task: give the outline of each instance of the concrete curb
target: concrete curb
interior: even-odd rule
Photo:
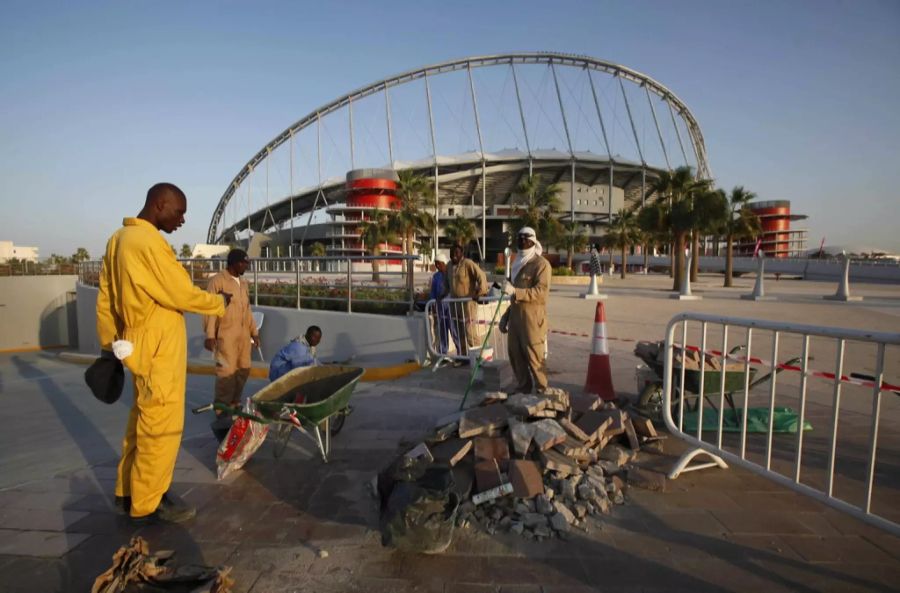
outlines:
[[[399,379],[421,369],[421,365],[415,362],[408,362],[395,365],[380,367],[364,367],[365,371],[360,380],[364,382],[373,382]],[[58,355],[61,360],[77,364],[89,365],[96,359],[96,355],[72,352],[63,352]],[[215,376],[215,367],[212,363],[206,364],[188,361],[187,370],[188,374]],[[251,378],[265,379],[268,377],[268,367],[258,366],[252,366],[250,373]]]

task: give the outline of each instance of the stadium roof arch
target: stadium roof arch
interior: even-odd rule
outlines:
[[[661,171],[688,164],[704,177],[711,177],[701,128],[686,104],[665,86],[646,75],[626,67],[592,57],[549,52],[522,52],[458,59],[416,69],[369,84],[317,108],[275,136],[241,168],[218,201],[208,229],[208,243],[220,243],[247,238],[253,233],[290,228],[293,244],[295,224],[305,217],[307,226],[316,212],[342,198],[346,171],[361,168],[413,169],[435,179],[439,203],[481,206],[482,230],[488,207],[509,202],[512,191],[521,179],[534,171],[550,182],[569,182],[572,194],[564,219],[604,221],[612,217],[612,197],[605,213],[581,213],[576,210],[575,185],[598,185],[621,189],[626,201],[642,200],[647,186]]]

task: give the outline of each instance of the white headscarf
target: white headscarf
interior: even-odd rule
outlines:
[[[543,250],[541,243],[537,240],[535,230],[530,227],[523,227],[517,234],[517,236],[525,236],[533,241],[534,245],[527,249],[519,250],[517,256],[512,265],[511,274],[512,281],[514,281],[522,267],[529,261],[535,257],[541,257]]]

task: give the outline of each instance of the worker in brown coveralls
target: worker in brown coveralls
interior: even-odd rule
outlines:
[[[477,331],[474,323],[477,319],[477,299],[487,293],[489,287],[484,273],[479,266],[469,259],[464,257],[462,246],[454,245],[450,252],[450,264],[447,268],[446,276],[450,298],[469,298],[468,302],[451,303],[451,316],[464,351],[457,353],[461,356],[465,356],[469,346],[477,346]]]
[[[522,227],[517,236],[517,255],[512,265],[511,274],[512,281],[505,284],[504,293],[510,297],[511,305],[500,321],[501,332],[508,333],[508,355],[517,384],[510,389],[509,393],[531,393],[533,389],[542,394],[548,386],[544,365],[544,344],[548,328],[546,308],[552,274],[550,264],[542,255],[542,247],[531,227]]]
[[[214,401],[228,406],[239,407],[244,386],[249,376],[251,361],[251,346],[259,347],[258,329],[255,324],[250,307],[249,289],[247,283],[241,280],[250,263],[247,253],[240,249],[234,249],[228,253],[226,269],[211,278],[208,284],[208,291],[212,293],[231,293],[233,297],[222,318],[210,316],[205,317],[204,322],[206,339],[204,345],[206,349],[215,353],[216,367],[215,395]],[[217,410],[216,415],[223,413]]]

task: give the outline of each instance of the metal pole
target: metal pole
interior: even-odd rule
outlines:
[[[612,218],[613,186],[614,172],[614,166],[615,160],[612,154],[605,125],[597,96],[594,82],[591,71],[588,69],[588,76],[593,99],[600,124],[603,141],[608,153],[609,169],[609,175],[607,204],[608,216],[607,222],[611,224]]]
[[[575,168],[575,157],[563,102],[554,63],[551,61],[550,66],[564,127],[567,143],[572,160],[571,167],[570,200],[570,214],[572,226],[571,234],[574,238],[575,210],[575,177],[576,173]]]
[[[835,364],[835,370],[833,404],[833,417],[828,464],[826,489],[828,497],[832,497],[835,460],[838,433],[842,380],[843,364],[845,345],[845,340],[839,338]],[[803,427],[799,425],[798,430],[802,431]]]
[[[434,167],[434,190],[435,194],[434,215],[435,220],[434,237],[434,249],[436,254],[438,247],[438,231],[440,220],[440,216],[439,201],[440,203],[438,177],[439,173],[438,166],[436,146],[436,140],[433,113],[433,108],[430,90],[430,86],[427,71],[424,78],[431,139]]]
[[[352,314],[352,264],[351,260],[347,257],[347,312]]]
[[[251,176],[253,171],[253,167],[251,165],[247,178],[247,228],[248,232],[247,239],[247,247],[249,248],[250,241],[252,236],[251,219],[251,189],[252,183]]]
[[[620,78],[617,73],[616,75],[624,101],[630,124],[636,144],[638,152],[642,165],[646,165],[636,130],[630,107],[630,104],[627,97],[621,77]]]
[[[520,118],[523,129],[524,138],[529,159],[529,177],[531,174],[531,169],[532,153],[528,136],[527,128],[522,104],[515,66],[511,61],[510,63],[510,67],[512,71],[513,78]]]
[[[671,170],[669,159],[657,117],[654,105],[653,105],[649,89],[646,85],[644,85],[649,105],[661,145],[667,167],[667,169]]]
[[[556,92],[563,122],[568,146],[571,157],[574,159],[574,154],[566,116],[561,96],[561,92],[558,84],[558,80],[554,64],[551,60],[550,67],[554,82]]]
[[[689,162],[684,147],[681,135],[675,117],[674,110],[671,104],[666,96],[665,101],[669,110],[673,126],[675,130],[681,152],[683,156],[685,164],[689,166]]]
[[[865,495],[865,512],[870,514],[877,447],[880,412],[881,394],[884,369],[885,344],[881,342],[878,346],[877,356],[878,358],[874,380],[872,414],[871,413],[872,422],[871,441],[869,449],[869,455]],[[802,422],[799,428],[802,432]]]
[[[349,128],[350,152],[351,170],[355,169],[355,155],[354,132],[353,121],[352,102],[352,98],[348,98],[348,106]]]
[[[259,260],[254,258],[253,263],[254,271],[253,269],[254,285],[254,306],[258,306],[259,286],[259,278],[258,276]]]
[[[289,256],[293,257],[294,237],[294,208],[293,181],[294,159],[294,147],[293,130],[291,130],[289,147],[290,151],[289,197],[290,221],[290,239]],[[299,286],[298,288],[298,296],[299,294]]]
[[[481,156],[482,190],[482,236],[480,246],[480,255],[483,264],[486,258],[486,177],[485,168],[486,166],[483,139],[480,125],[480,121],[474,84],[471,68],[471,64],[467,64],[467,69],[468,77],[472,99],[476,128]]]
[[[391,114],[390,101],[387,83],[384,84],[384,89],[386,112],[387,131],[388,139],[388,144],[390,164],[390,168],[394,167],[393,147],[392,140],[392,125]]]
[[[296,307],[298,310],[301,309],[301,267],[296,259],[294,261],[295,266],[296,278],[297,295],[296,302]]]

